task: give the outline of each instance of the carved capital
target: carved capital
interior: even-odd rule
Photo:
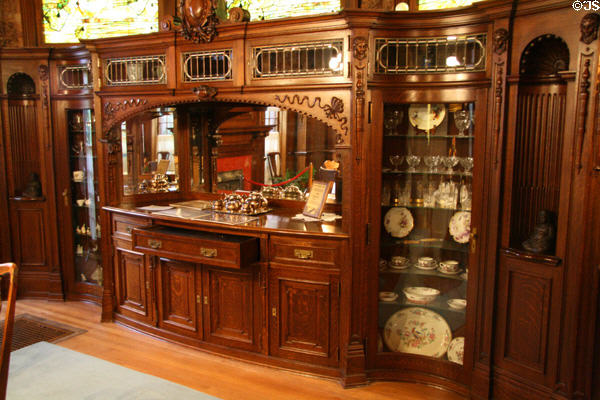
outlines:
[[[206,99],[212,99],[216,96],[217,92],[217,88],[205,85],[201,85],[192,89],[194,93],[199,97],[197,98]]]
[[[589,13],[583,17],[580,24],[581,35],[580,40],[586,44],[590,44],[597,39],[598,35],[598,28],[600,24],[600,15],[595,13]]]
[[[47,65],[43,64],[38,67],[38,72],[41,80],[43,81],[47,81],[49,77],[49,69]]]
[[[504,28],[500,28],[495,30],[493,34],[493,48],[495,53],[499,55],[503,54],[507,49],[508,45],[509,35],[508,30]]]
[[[366,57],[368,49],[368,43],[366,38],[361,36],[360,36],[353,39],[353,56],[358,60],[362,60]]]

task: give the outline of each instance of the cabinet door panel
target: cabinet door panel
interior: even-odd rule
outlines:
[[[337,277],[327,275],[301,274],[295,272],[271,270],[270,278],[271,314],[272,318],[271,331],[271,354],[282,357],[303,361],[328,365],[337,365],[338,359],[338,330],[339,300],[339,282]]]
[[[260,325],[260,311],[257,282],[253,278],[254,272],[242,272],[222,270],[217,268],[205,267],[204,283],[205,315],[205,339],[210,342],[255,351],[260,350],[260,344],[258,340]]]
[[[198,336],[201,334],[200,323],[200,314],[199,295],[196,294],[200,292],[200,273],[196,264],[172,260],[163,258],[159,258],[157,262],[158,266],[158,306],[159,318],[158,323],[159,327],[186,335]]]
[[[150,288],[152,287],[152,279],[150,270],[145,263],[143,254],[116,248],[115,259],[116,294],[118,311],[125,316],[147,323],[153,323],[153,305],[152,305]]]

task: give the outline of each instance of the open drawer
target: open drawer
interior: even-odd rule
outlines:
[[[152,226],[145,228],[137,228],[132,231],[134,249],[144,253],[174,259],[230,268],[239,269],[259,260],[259,238],[252,237],[203,232],[160,226]]]

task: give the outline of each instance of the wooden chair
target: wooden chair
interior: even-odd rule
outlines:
[[[13,263],[4,263],[0,265],[0,277],[8,274],[10,280],[7,301],[7,308],[5,317],[3,335],[0,350],[0,399],[5,399],[6,394],[9,366],[14,323],[16,296],[17,298],[17,279],[18,267]],[[0,303],[0,310],[1,308],[1,301]]]

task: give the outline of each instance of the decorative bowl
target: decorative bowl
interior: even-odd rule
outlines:
[[[411,303],[423,305],[428,304],[435,300],[440,293],[440,291],[436,289],[427,287],[404,287],[403,291],[408,301]]]
[[[394,292],[384,291],[380,292],[379,293],[379,299],[382,301],[387,302],[391,302],[395,301],[398,297],[398,294]]]

